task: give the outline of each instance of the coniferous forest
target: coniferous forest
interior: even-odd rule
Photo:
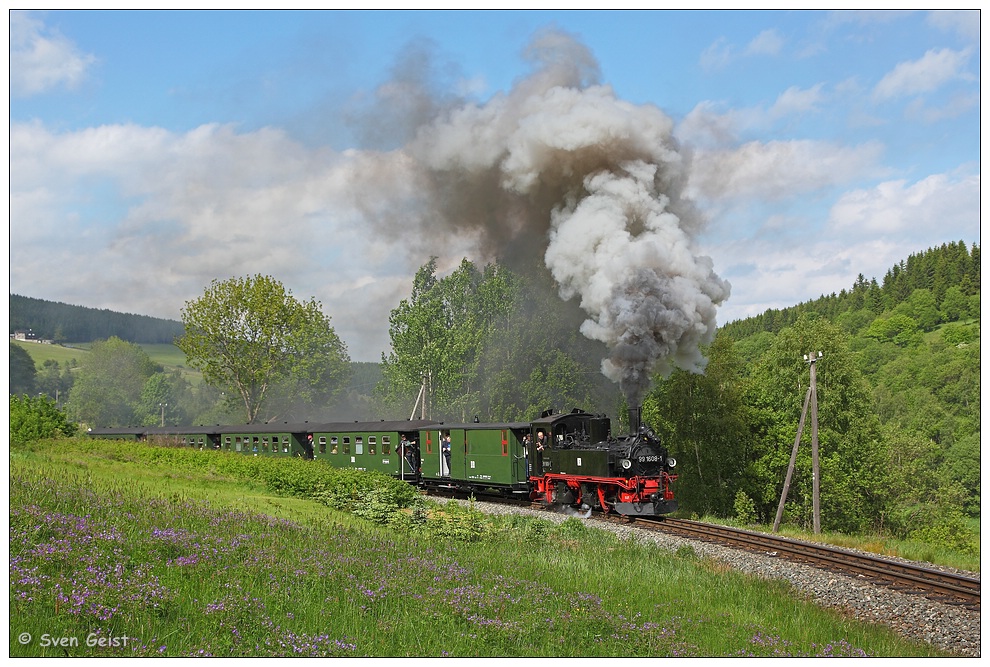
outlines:
[[[114,336],[133,343],[171,344],[175,337],[183,333],[183,325],[177,321],[66,304],[11,294],[9,298],[9,334],[22,330],[31,330],[38,339],[52,340],[56,343],[71,342],[86,342],[105,339]]]

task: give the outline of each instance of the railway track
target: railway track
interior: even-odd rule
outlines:
[[[746,530],[671,518],[655,521],[639,518],[637,524],[674,535],[712,542],[805,564],[852,576],[863,577],[904,592],[919,593],[943,603],[960,605],[980,610],[980,579],[943,571],[912,563],[907,563],[819,544]]]
[[[892,560],[881,557],[810,542],[742,529],[673,518],[654,518],[638,517],[633,520],[614,515],[608,517],[596,513],[592,516],[597,520],[631,523],[640,528],[708,542],[783,559],[854,577],[861,577],[875,583],[908,593],[920,594],[937,601],[980,611],[980,579],[965,575],[944,571],[918,564]],[[502,497],[483,497],[485,501],[547,510],[547,505],[526,500],[513,500]]]

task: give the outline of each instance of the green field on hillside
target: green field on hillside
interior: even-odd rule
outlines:
[[[77,343],[67,343],[63,345],[57,345],[11,341],[29,353],[36,367],[40,369],[46,360],[53,360],[64,366],[75,360],[79,366],[84,366],[92,344],[91,342]],[[153,361],[160,364],[168,371],[176,369],[180,370],[184,378],[194,385],[198,384],[203,380],[200,372],[189,367],[184,353],[174,345],[168,344],[138,344],[149,356]]]

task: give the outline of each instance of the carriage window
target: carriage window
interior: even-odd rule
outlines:
[[[225,449],[230,450],[231,446],[231,438],[228,436],[224,438],[224,445]]]
[[[262,441],[262,451],[267,453],[269,449],[269,445],[268,438],[264,438]],[[277,443],[277,438],[276,441]]]
[[[508,443],[507,432],[504,428],[501,432],[502,456],[508,456]]]
[[[343,454],[350,454],[350,436],[343,436]]]
[[[382,435],[382,454],[386,455],[390,454],[391,450],[390,443],[390,435]]]
[[[288,453],[290,450],[290,441],[288,436],[283,436],[282,441],[283,453]],[[277,438],[276,441],[277,443]]]
[[[363,436],[357,436],[355,439],[355,454],[358,455],[363,454]]]
[[[235,444],[235,451],[239,451],[238,452],[242,451],[242,441],[240,436],[236,436],[235,439],[234,446]]]
[[[376,436],[368,436],[369,454],[374,455],[376,454]]]
[[[338,437],[334,435],[331,439],[331,454],[338,454]]]
[[[253,453],[258,451],[259,438],[255,435],[252,440],[252,449]]]
[[[326,454],[327,445],[327,441],[325,436],[320,436],[319,441],[319,454]]]

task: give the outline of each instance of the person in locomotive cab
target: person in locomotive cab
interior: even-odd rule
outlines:
[[[543,452],[547,446],[546,435],[544,431],[539,431],[537,435],[537,451]]]

